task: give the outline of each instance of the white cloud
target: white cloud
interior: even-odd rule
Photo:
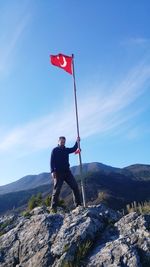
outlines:
[[[82,98],[80,97],[78,107],[79,105],[79,117],[81,136],[83,138],[99,133],[108,133],[111,131],[116,131],[117,128],[124,125],[137,115],[139,111],[132,109],[132,105],[141,94],[143,94],[150,84],[150,66],[148,65],[140,64],[139,66],[132,70],[118,86],[109,90],[109,95],[107,88],[104,94],[100,93],[102,89],[98,87],[87,89],[92,93]],[[36,151],[46,149],[54,144],[59,135],[64,135],[68,137],[68,141],[72,141],[76,136],[76,127],[74,109],[73,105],[69,107],[64,107],[62,113],[62,109],[39,119],[16,128],[0,136],[0,152],[7,152],[16,151],[20,156],[26,154]]]
[[[127,138],[130,140],[136,140],[134,139],[138,138],[140,129],[137,127],[135,128],[133,128],[127,132]]]
[[[128,38],[121,42],[123,45],[136,45],[140,46],[141,45],[145,45],[150,44],[150,39],[149,38],[141,37],[132,37]]]
[[[14,62],[15,62],[15,56],[16,50],[21,39],[28,24],[30,16],[28,12],[23,10],[25,8],[24,6],[16,7],[11,5],[10,6],[10,7],[5,10],[4,8],[3,13],[2,15],[1,13],[3,24],[3,32],[6,34],[0,35],[0,76],[4,75],[9,72],[10,67],[12,67]],[[16,9],[17,7],[17,12],[16,13]]]

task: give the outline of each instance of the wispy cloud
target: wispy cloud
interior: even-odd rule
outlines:
[[[127,38],[121,42],[121,44],[126,45],[138,45],[136,46],[146,45],[150,44],[150,39],[149,38],[141,37],[131,37]]]
[[[16,7],[18,11],[16,14],[16,10],[14,6],[10,5],[10,9],[8,7],[6,11],[5,8],[3,14],[1,14],[3,18],[3,26],[5,34],[1,35],[0,36],[0,76],[4,75],[9,72],[10,66],[12,67],[13,66],[13,62],[15,62],[15,54],[19,43],[28,24],[30,16],[28,12],[27,11],[23,11],[23,6],[21,7],[18,6]]]
[[[130,129],[132,130],[129,129],[126,136],[129,140],[134,140],[138,138],[139,136],[139,131],[140,131],[139,127],[135,127],[135,128]]]
[[[99,133],[103,134],[114,131],[121,126],[125,126],[127,122],[131,121],[142,109],[138,110],[134,110],[133,105],[132,105],[146,90],[150,84],[150,66],[142,63],[138,66],[129,72],[127,76],[114,89],[113,86],[109,92],[106,88],[106,93],[101,94],[101,89],[98,85],[94,88],[89,88],[92,93],[83,98],[80,96],[79,103],[79,113],[81,136],[84,138]],[[16,128],[0,136],[0,152],[10,152],[15,150],[19,155],[27,154],[36,151],[46,149],[51,146],[56,142],[56,138],[60,135],[65,135],[69,138],[68,141],[73,141],[76,135],[76,130],[74,108],[73,106],[63,108],[63,112],[60,110],[39,119]],[[131,133],[132,137],[136,134],[135,133]]]

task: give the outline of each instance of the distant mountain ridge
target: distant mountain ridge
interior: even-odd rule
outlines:
[[[91,172],[100,172],[104,174],[108,175],[111,173],[121,174],[127,177],[130,177],[130,179],[142,181],[150,180],[150,165],[138,164],[132,165],[124,168],[120,168],[114,167],[97,162],[93,162],[91,163],[84,163],[83,166],[83,173],[84,175]],[[17,191],[33,189],[40,186],[53,183],[52,182],[50,174],[51,173],[44,172],[46,173],[41,173],[37,175],[28,175],[16,181],[6,185],[0,186],[0,195],[12,192],[17,192]],[[80,169],[79,171],[79,166],[72,166],[71,169],[74,175],[79,175]]]
[[[143,180],[150,180],[150,165],[140,164],[135,164],[124,168],[124,170],[126,170],[133,174],[134,178],[134,179],[142,181]]]
[[[20,191],[23,190],[27,190],[35,188],[39,186],[47,184],[51,182],[50,175],[49,173],[40,173],[42,174],[34,175],[29,175],[25,176],[14,182],[10,183],[6,185],[0,186],[0,195],[3,194],[14,192]]]
[[[86,197],[86,202],[88,205],[101,203],[102,201],[115,210],[124,208],[127,204],[134,201],[139,202],[150,201],[150,165],[145,165],[137,164],[133,165],[123,168],[116,168],[102,164],[103,163],[94,162],[90,163],[83,164],[83,175],[85,187]],[[51,178],[50,173],[43,173],[38,175],[30,175],[22,178],[17,181],[12,183],[5,186],[0,187],[0,204],[0,213],[10,212],[15,209],[19,210],[23,210],[27,205],[28,201],[32,195],[35,195],[41,191],[43,199],[47,196],[52,194],[53,183]],[[73,208],[73,202],[71,189],[64,183],[60,196],[60,198],[64,199],[65,203],[69,208]],[[71,168],[71,169],[80,187],[80,183],[79,166],[75,166]]]

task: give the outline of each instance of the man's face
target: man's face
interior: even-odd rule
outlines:
[[[60,138],[58,142],[59,146],[63,146],[61,147],[65,146],[65,144],[66,140],[62,138],[61,139]]]

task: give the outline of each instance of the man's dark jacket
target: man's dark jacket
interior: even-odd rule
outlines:
[[[64,146],[63,147],[59,146],[59,145],[52,150],[51,157],[50,161],[51,173],[54,172],[64,172],[69,170],[69,165],[70,167],[69,160],[69,154],[75,152],[77,150],[78,146],[77,141],[74,146],[72,148],[68,148]]]

